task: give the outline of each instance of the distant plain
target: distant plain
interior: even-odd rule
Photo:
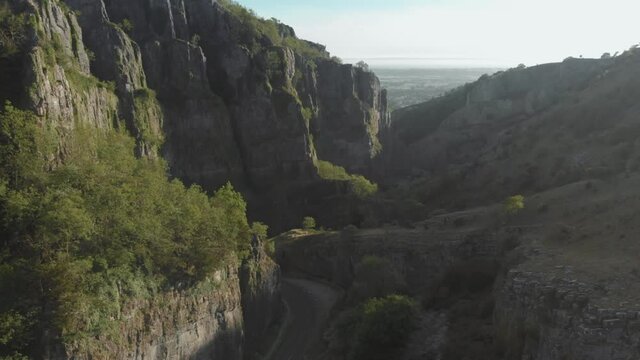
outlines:
[[[382,86],[388,90],[389,107],[392,111],[400,108],[417,104],[439,96],[450,90],[460,86],[474,81],[484,74],[492,74],[504,69],[498,68],[416,68],[381,66],[372,66],[371,68],[377,75],[380,79]]]

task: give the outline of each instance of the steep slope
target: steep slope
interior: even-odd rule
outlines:
[[[388,123],[386,96],[376,76],[359,68],[332,61],[323,46],[298,39],[290,27],[272,20],[264,20],[232,1],[111,1],[67,0],[68,5],[79,11],[87,47],[96,54],[91,66],[98,79],[121,82],[122,93],[136,85],[130,83],[127,68],[120,63],[127,62],[136,68],[142,66],[150,88],[156,91],[163,111],[166,138],[163,154],[168,161],[173,175],[189,183],[199,184],[207,190],[215,189],[230,179],[242,190],[249,200],[251,214],[268,222],[273,228],[282,229],[298,224],[301,204],[321,201],[314,188],[320,180],[316,166],[317,159],[327,160],[359,173],[370,173],[371,160],[381,151],[377,132]],[[125,28],[136,42],[123,51],[119,34],[119,28]]]
[[[588,178],[600,178],[637,170],[635,143],[637,108],[635,98],[638,94],[640,70],[637,51],[630,51],[614,59],[592,60],[567,59],[564,63],[544,65],[528,69],[516,69],[486,77],[433,101],[396,112],[392,129],[386,144],[388,149],[385,169],[390,178],[419,179],[413,186],[418,200],[432,208],[460,208],[497,200],[518,193],[536,192]]]

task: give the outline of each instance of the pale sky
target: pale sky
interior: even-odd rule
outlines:
[[[332,54],[349,61],[366,60],[373,65],[396,63],[466,66],[515,66],[521,63],[528,65],[560,61],[569,56],[599,57],[604,52],[622,51],[640,42],[640,0],[388,0],[238,0],[241,4],[253,9],[262,17],[275,17],[294,27],[299,37],[324,44]],[[410,58],[401,61],[396,58]]]

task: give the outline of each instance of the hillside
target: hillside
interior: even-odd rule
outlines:
[[[518,193],[534,193],[586,179],[606,178],[637,171],[635,143],[637,109],[635,98],[639,90],[638,52],[630,51],[613,59],[593,60],[569,59],[562,63],[545,65],[524,69],[514,69],[483,78],[432,101],[396,111],[393,116],[393,125],[385,141],[385,179],[408,181],[417,200],[431,208],[462,208],[499,200]]]

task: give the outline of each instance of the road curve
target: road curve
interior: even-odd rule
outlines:
[[[282,282],[282,294],[288,308],[286,327],[282,330],[280,343],[270,357],[270,360],[304,360],[318,343],[321,339],[322,331],[331,310],[341,295],[340,291],[324,284],[304,279],[284,278]]]

